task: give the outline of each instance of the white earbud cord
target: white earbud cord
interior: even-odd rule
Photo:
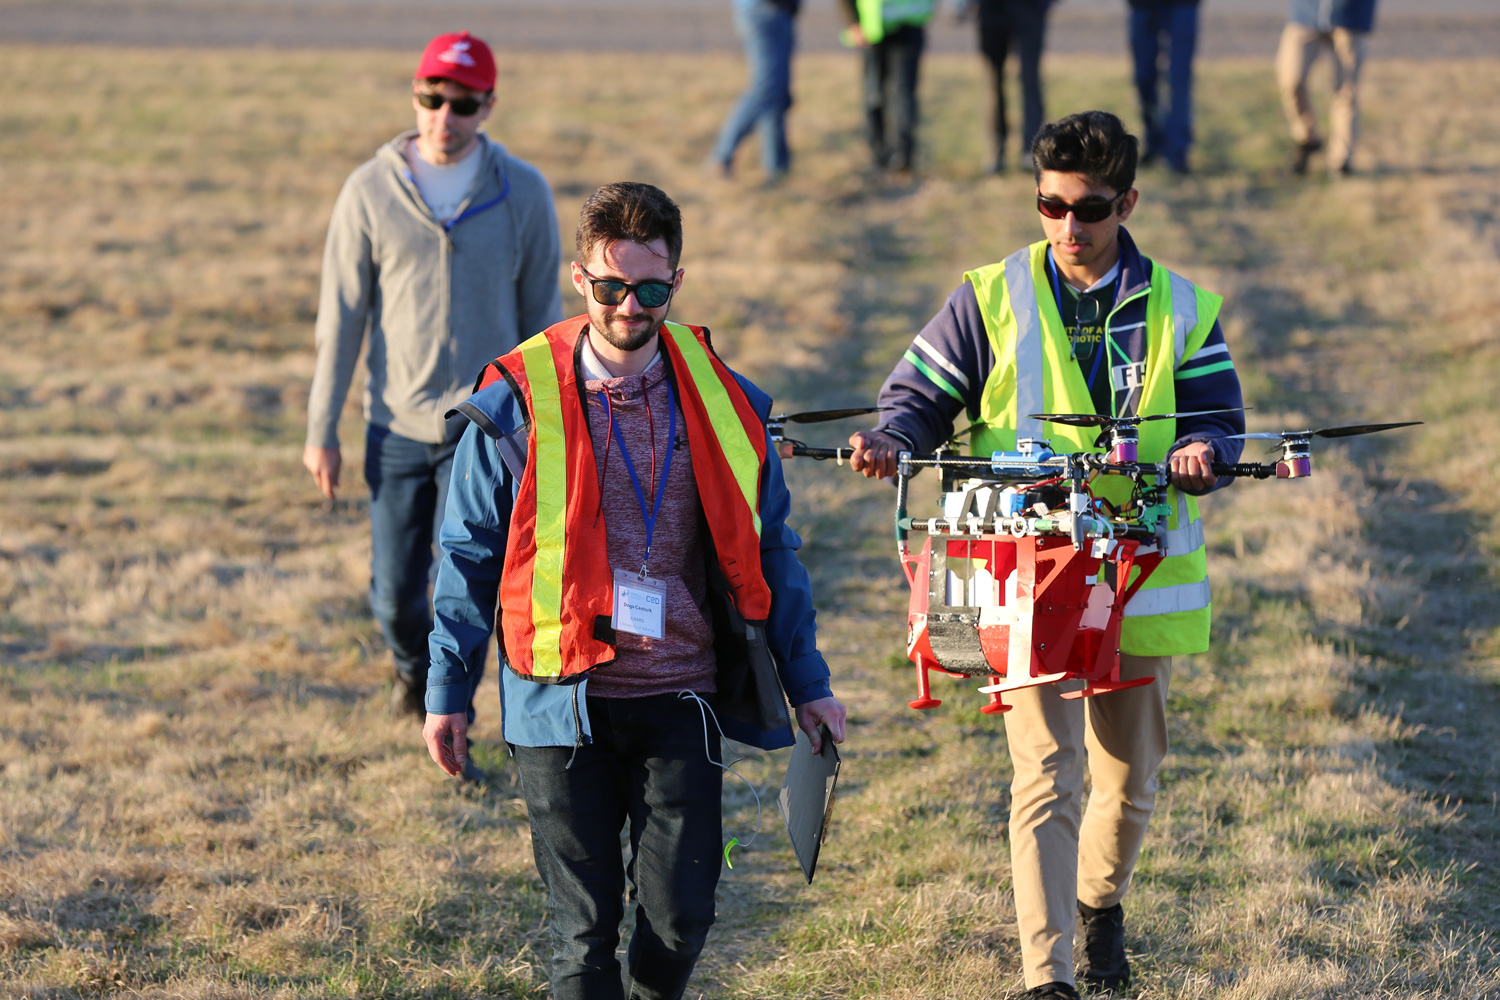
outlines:
[[[754,831],[747,840],[742,842],[737,838],[731,838],[724,848],[725,862],[732,870],[733,866],[729,859],[730,850],[737,845],[747,847],[753,844],[760,831],[762,818],[762,808],[760,796],[752,783],[736,770],[733,766],[746,758],[738,755],[727,765],[713,759],[709,742],[708,719],[711,717],[722,741],[727,743],[728,739],[724,734],[715,714],[706,701],[695,692],[683,690],[678,693],[678,698],[689,698],[697,702],[703,723],[705,752],[707,759],[726,772],[734,776],[744,783],[754,796],[757,809],[757,818]]]

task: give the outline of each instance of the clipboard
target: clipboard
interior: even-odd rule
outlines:
[[[830,733],[825,725],[821,728],[822,752],[815,754],[812,750],[810,740],[799,728],[796,733],[796,742],[778,799],[778,804],[800,866],[809,884],[813,879],[821,845],[826,835],[835,798],[835,790],[841,759]]]

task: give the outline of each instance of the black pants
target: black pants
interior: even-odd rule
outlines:
[[[886,35],[880,42],[866,48],[864,59],[864,94],[867,136],[874,166],[881,169],[910,170],[914,162],[918,108],[916,95],[920,60],[925,41],[925,28],[904,24]]]
[[[1008,127],[1004,86],[1004,68],[1008,53],[1014,51],[1018,60],[1023,112],[1020,150],[1023,163],[1033,140],[1044,121],[1040,66],[1044,42],[1047,0],[981,0],[978,7],[979,44],[988,66],[993,96],[991,125],[994,157],[992,167],[997,170],[1004,168]]]
[[[553,949],[551,983],[554,1000],[617,1000],[626,995],[616,957],[627,877],[634,888],[636,927],[627,951],[630,1000],[675,1000],[682,995],[713,923],[722,844],[720,744],[711,720],[706,754],[703,717],[696,702],[672,694],[633,699],[587,698],[593,743],[580,747],[514,747],[532,828],[535,863],[548,891]],[[630,861],[623,863],[619,832],[629,822]]]

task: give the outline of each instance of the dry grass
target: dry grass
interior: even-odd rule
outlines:
[[[544,913],[520,802],[503,763],[494,691],[482,696],[479,759],[502,776],[484,794],[456,794],[426,761],[412,726],[386,714],[386,656],[363,607],[369,541],[357,475],[340,505],[319,504],[299,465],[322,229],[343,176],[405,123],[406,54],[155,53],[6,49],[0,136],[0,349],[0,994],[22,997],[544,996]],[[1212,654],[1178,661],[1172,689],[1176,746],[1128,911],[1139,998],[1500,997],[1500,842],[1495,833],[1500,684],[1495,376],[1500,370],[1500,64],[1374,64],[1369,67],[1362,177],[1291,184],[1268,66],[1228,63],[1202,66],[1199,174],[1183,183],[1148,173],[1133,231],[1160,258],[1230,297],[1226,324],[1259,426],[1423,417],[1426,428],[1322,452],[1319,475],[1301,484],[1241,484],[1211,505],[1219,632]],[[494,133],[552,178],[565,224],[587,190],[623,176],[660,182],[685,206],[689,273],[678,314],[710,324],[724,353],[793,408],[868,399],[907,339],[968,268],[1034,238],[1026,178],[982,176],[975,62],[931,59],[924,70],[932,173],[918,186],[889,185],[861,175],[854,66],[837,56],[799,62],[795,176],[776,190],[710,181],[697,167],[740,80],[715,57],[506,57]],[[855,720],[836,824],[816,886],[802,887],[774,822],[722,883],[721,920],[695,986],[710,997],[989,997],[1019,985],[1004,832],[1009,767],[1000,726],[957,686],[937,713],[913,714],[901,654],[903,596],[890,555],[887,494],[834,468],[791,470],[830,658]],[[1122,62],[1055,59],[1050,65],[1054,112],[1099,105],[1131,113]],[[732,830],[754,822],[749,794],[728,788]],[[360,467],[357,411],[344,423],[351,470]],[[748,773],[772,783],[777,763],[757,758]]]

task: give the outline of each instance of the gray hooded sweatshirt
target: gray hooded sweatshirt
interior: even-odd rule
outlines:
[[[420,197],[402,153],[415,130],[399,135],[349,176],[334,206],[327,238],[315,335],[317,357],[309,404],[307,445],[317,447],[338,447],[338,420],[366,333],[370,336],[364,409],[366,421],[420,442],[435,444],[445,440],[445,412],[470,394],[482,366],[561,319],[559,234],[551,190],[539,171],[481,133],[478,154],[486,158],[453,222],[439,223]]]

